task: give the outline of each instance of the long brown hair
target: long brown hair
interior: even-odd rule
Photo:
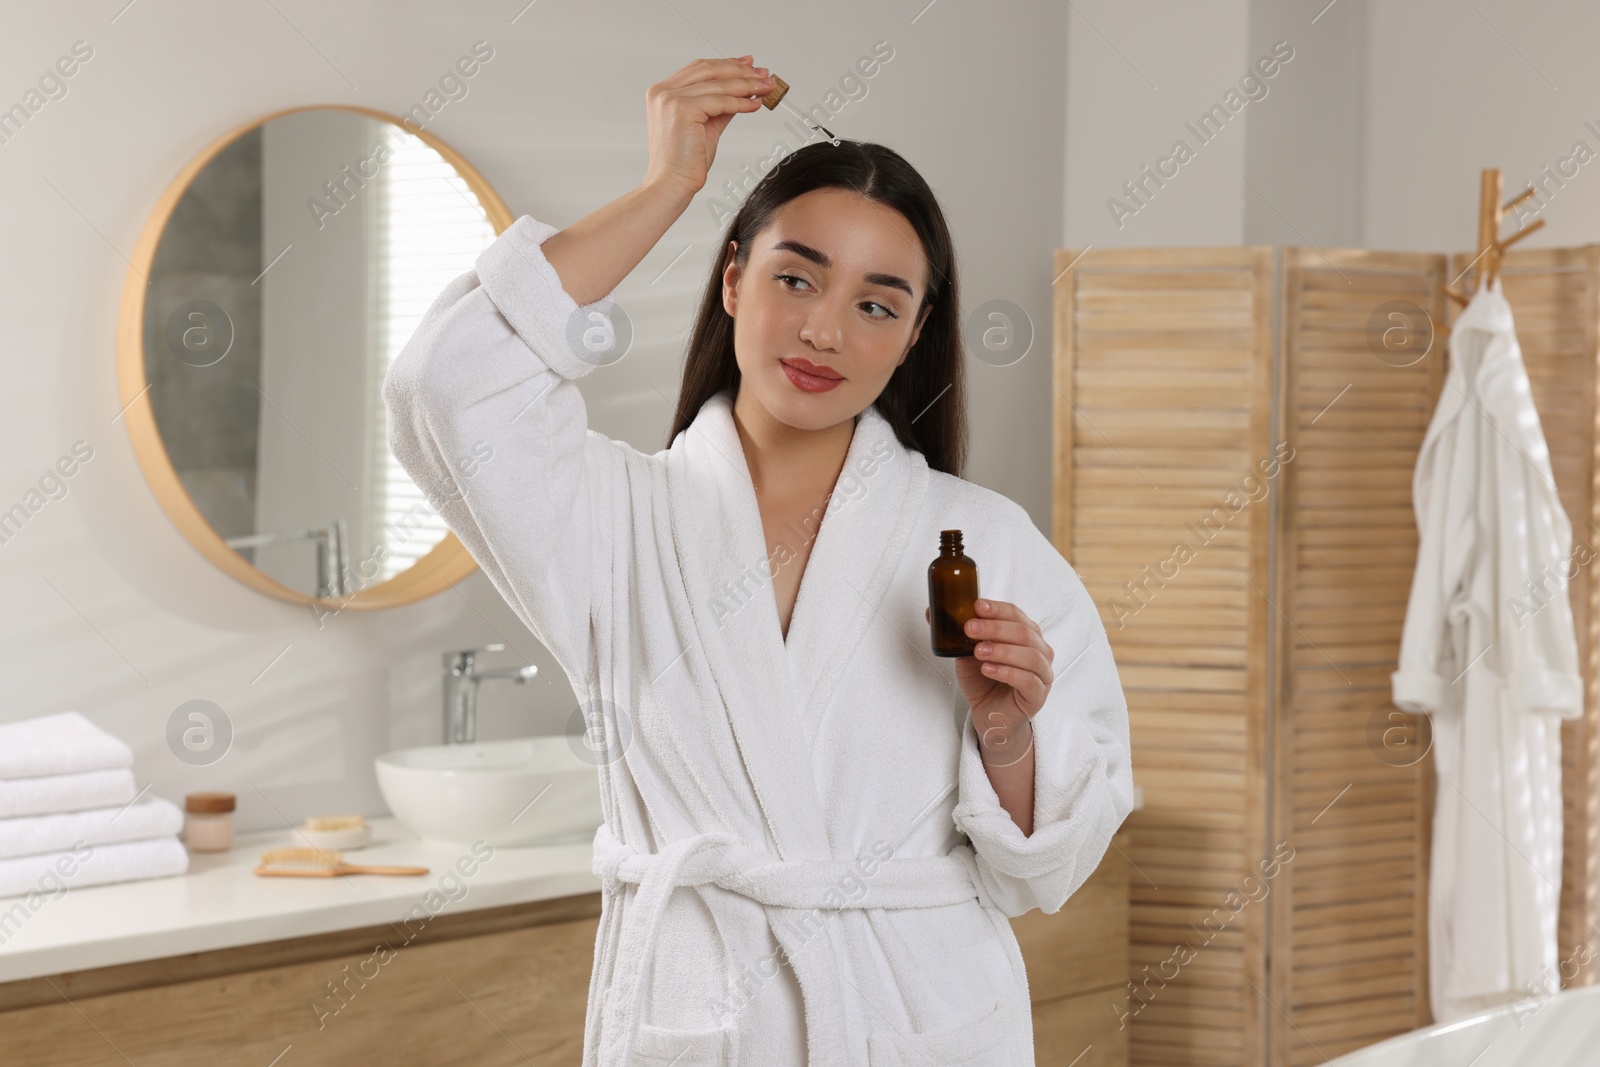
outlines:
[[[735,356],[733,320],[722,304],[722,278],[729,241],[738,241],[733,261],[744,269],[755,238],[772,222],[779,207],[816,188],[843,187],[900,212],[917,232],[929,266],[928,288],[912,322],[932,305],[917,340],[874,403],[904,446],[921,453],[930,467],[960,477],[966,459],[966,391],[959,321],[959,292],[953,243],[943,214],[928,184],[904,158],[890,148],[871,142],[841,140],[837,145],[822,140],[789,153],[760,180],[728,223],[689,341],[675,419],[668,437],[669,444],[691,423],[705,401],[724,389],[736,396],[741,376]]]

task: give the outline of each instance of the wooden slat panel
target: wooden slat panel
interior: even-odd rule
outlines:
[[[1265,907],[1229,908],[1264,852],[1266,816],[1265,767],[1266,662],[1259,652],[1266,639],[1269,513],[1259,464],[1271,460],[1272,255],[1266,248],[1158,250],[1095,250],[1079,260],[1071,249],[1057,253],[1056,370],[1054,541],[1100,605],[1129,703],[1131,736],[1145,807],[1131,818],[1129,979],[1136,987],[1128,1025],[1131,1064],[1233,1064],[1262,1062],[1265,1006],[1250,987],[1265,988]],[[1193,960],[1176,964],[1173,947],[1185,941],[1197,946]]]
[[[1272,1064],[1313,1063],[1427,1023],[1426,881],[1431,791],[1429,759],[1409,763],[1384,744],[1390,685],[1415,562],[1416,534],[1410,481],[1442,378],[1445,337],[1435,336],[1426,356],[1398,358],[1372,346],[1369,325],[1387,302],[1405,300],[1443,323],[1444,256],[1338,250],[1331,256],[1289,248],[1284,257],[1280,431],[1295,453],[1280,487],[1274,657],[1279,667],[1274,716],[1273,832],[1296,850],[1274,887],[1270,997],[1280,1012],[1268,1020]]]

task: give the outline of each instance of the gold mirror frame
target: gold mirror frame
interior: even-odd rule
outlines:
[[[462,155],[431,133],[406,125],[394,115],[362,106],[330,104],[287,108],[242,125],[213,141],[183,168],[160,197],[137,242],[122,296],[117,343],[117,372],[124,417],[138,463],[162,508],[192,546],[221,570],[249,588],[292,603],[321,606],[336,611],[345,609],[370,610],[407,605],[442,592],[474,571],[478,565],[452,531],[408,569],[387,580],[366,585],[345,599],[316,597],[278,582],[247,561],[217,534],[188,495],[170,461],[156,425],[148,390],[142,342],[148,282],[157,248],[174,209],[198,173],[229,144],[251,130],[281,116],[313,110],[341,110],[365,115],[397,126],[426,143],[455,168],[479,200],[497,236],[515,220],[509,208],[481,174]]]

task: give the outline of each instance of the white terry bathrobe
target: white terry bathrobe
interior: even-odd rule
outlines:
[[[593,843],[603,902],[587,1010],[584,1065],[1032,1065],[1032,1029],[1025,971],[1007,916],[1058,909],[1094,870],[1134,803],[1126,704],[1100,616],[1079,578],[1019,506],[999,494],[929,468],[872,407],[858,419],[844,468],[819,525],[785,533],[791,548],[816,535],[785,641],[780,627],[758,507],[726,392],[709,400],[667,450],[647,455],[589,429],[578,380],[603,360],[569,339],[591,325],[604,338],[614,293],[579,310],[539,248],[555,228],[523,215],[438,297],[384,382],[392,449],[527,626],[551,650],[579,697],[602,712],[611,758],[599,764],[604,821]],[[1040,624],[1054,654],[1055,686],[1036,720],[1035,830],[1026,838],[1001,807],[983,766],[951,662],[931,655],[925,578],[944,528],[962,528],[985,595],[1016,603]],[[457,464],[486,442],[494,453],[469,479]]]
[[[1394,704],[1408,712],[1430,714],[1438,784],[1430,881],[1430,993],[1435,1021],[1450,1022],[1496,1005],[1558,991],[1557,927],[1562,861],[1561,720],[1582,714],[1583,690],[1567,584],[1575,572],[1570,522],[1557,496],[1551,464],[1509,307],[1497,281],[1474,295],[1452,329],[1446,381],[1419,453],[1412,489],[1420,546],[1392,689]]]

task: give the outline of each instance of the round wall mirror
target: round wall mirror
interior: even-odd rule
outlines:
[[[379,393],[386,371],[430,304],[513,220],[508,208],[477,171],[439,139],[380,111],[321,105],[278,112],[219,138],[186,167],[162,197],[140,237],[124,294],[118,356],[123,415],[145,477],[179,530],[209,559],[245,585],[286,600],[338,608],[384,608],[429,597],[470,572],[477,565],[388,451],[386,408]]]

